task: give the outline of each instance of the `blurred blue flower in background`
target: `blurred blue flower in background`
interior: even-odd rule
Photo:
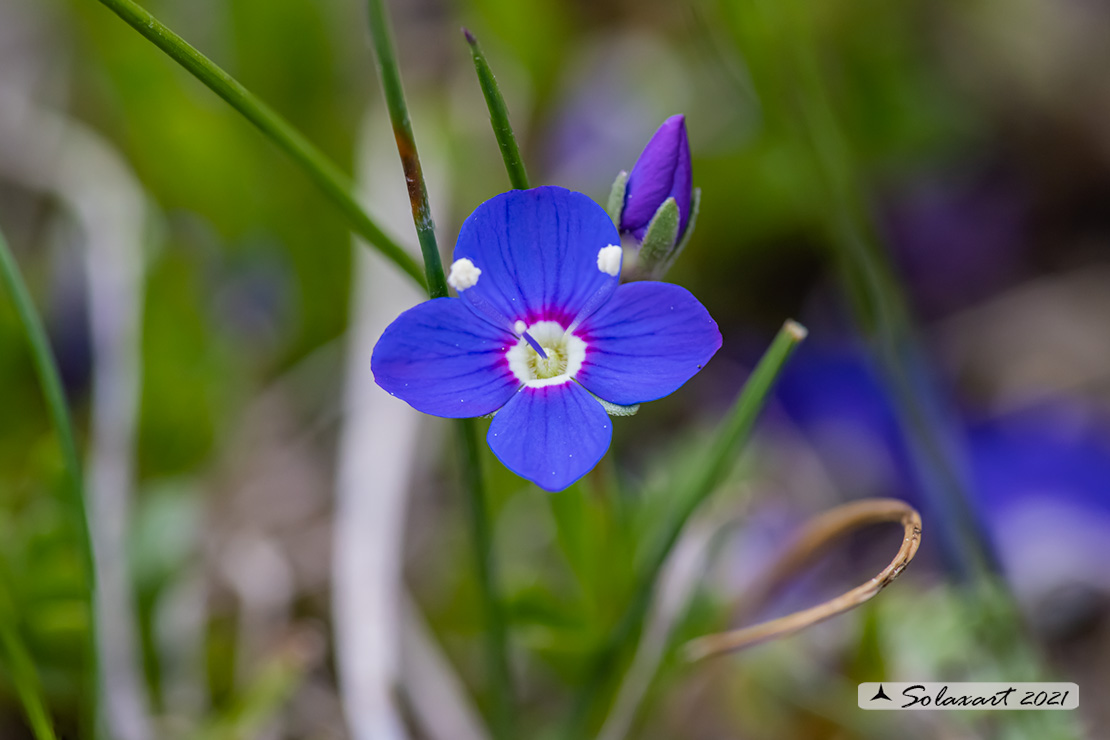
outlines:
[[[1110,572],[1103,565],[1110,557],[1110,421],[1068,403],[1059,402],[971,425],[968,436],[976,498],[1006,571],[1022,601],[1044,605],[1035,614],[1040,625],[1054,631],[1067,632],[1067,618],[1083,616],[1063,607],[1055,600],[1064,593],[1073,596],[1087,592],[1110,593]]]
[[[1051,600],[1062,592],[1091,591],[1110,593],[1110,573],[1097,565],[1110,557],[1110,420],[1060,400],[975,423],[965,418],[953,433],[960,435],[970,473],[972,502],[996,550],[1007,578],[1040,625],[1059,630],[1068,618]],[[863,348],[846,343],[823,347],[816,342],[800,349],[780,380],[776,395],[788,417],[802,429],[841,488],[850,496],[893,495],[920,505],[922,496],[913,475],[911,459],[895,417],[894,406]]]
[[[683,287],[659,282],[619,283],[622,255],[617,229],[604,210],[586,196],[560,188],[545,187],[502,194],[481,205],[462,225],[448,281],[461,297],[432,299],[405,312],[387,328],[373,352],[372,368],[377,384],[423,413],[454,418],[495,414],[487,439],[493,452],[508,468],[548,490],[562,490],[592,469],[609,447],[612,431],[607,412],[670,395],[701,369],[721,345],[721,335],[705,308]]]
[[[799,425],[837,481],[851,497],[894,496],[921,506],[921,497],[914,482],[912,461],[893,405],[884,387],[878,370],[863,347],[849,341],[825,344],[812,340],[800,347],[780,377],[776,391],[777,401],[790,419]]]
[[[942,315],[988,298],[1020,277],[1028,248],[1030,221],[1028,198],[1018,183],[1004,173],[989,170],[962,177],[952,174],[916,180],[911,187],[900,191],[886,210],[885,229],[893,256],[917,307],[927,316]]]

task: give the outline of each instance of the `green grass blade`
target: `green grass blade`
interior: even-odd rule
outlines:
[[[486,623],[485,635],[493,704],[493,727],[496,737],[506,740],[515,737],[512,681],[508,661],[506,620],[496,581],[496,566],[484,484],[480,466],[480,446],[476,420],[462,419],[457,422],[457,442],[464,478],[464,485],[470,512],[469,522],[476,555],[476,577]],[[405,99],[388,19],[382,0],[368,0],[369,25],[380,78],[407,183],[413,217],[425,263],[429,295],[433,298],[447,295],[447,287],[437,245],[434,224]]]
[[[35,740],[57,740],[46,706],[47,706],[31,655],[23,641],[19,631],[17,612],[7,585],[8,576],[6,568],[0,568],[0,657],[11,679],[24,710]]]
[[[529,180],[511,124],[508,109],[497,82],[476,38],[470,31],[464,28],[463,33],[470,47],[476,72],[489,110],[491,124],[500,149],[511,184],[514,189],[530,189]]]
[[[40,317],[4,236],[0,231],[0,280],[13,301],[31,351],[32,359],[58,440],[66,473],[65,495],[62,503],[77,534],[79,556],[84,571],[86,587],[85,601],[89,622],[89,634],[87,643],[89,680],[93,687],[97,686],[96,626],[93,599],[96,581],[94,556],[83,492],[83,476],[75,437],[59,373]],[[53,737],[37,687],[33,665],[11,621],[3,618],[1,640],[12,667],[21,699],[39,739]],[[44,727],[47,734],[40,732]]]
[[[36,740],[57,740],[52,724],[46,709],[46,705],[31,657],[20,637],[15,625],[4,619],[0,621],[0,651],[8,668],[19,699],[22,704],[30,727]]]
[[[83,493],[83,476],[74,433],[59,373],[47,339],[46,332],[6,240],[0,232],[0,277],[15,306],[29,344],[36,373],[41,384],[48,411],[57,435],[67,477],[65,506],[72,516],[79,539],[80,556],[90,592],[94,589],[95,575],[93,553]]]
[[[423,259],[429,295],[433,298],[446,296],[448,292],[436,239],[434,226],[425,183],[414,138],[387,16],[381,0],[369,0],[368,4],[370,32],[381,83],[405,176],[415,225]]]
[[[418,264],[405,250],[385,234],[358,203],[351,180],[316,147],[289,123],[222,69],[132,0],[99,0],[103,4],[182,66],[195,77],[238,111],[295,161],[348,218],[352,229],[423,287],[425,278]]]
[[[705,464],[699,471],[698,477],[688,484],[680,519],[674,523],[655,556],[649,560],[649,568],[658,568],[669,553],[687,519],[716,488],[731,470],[774,384],[790,356],[799,343],[805,339],[808,331],[795,321],[787,321],[779,331],[748,379],[735,404],[717,431]]]
[[[721,484],[732,469],[774,384],[794,349],[806,336],[806,329],[793,321],[786,321],[746,382],[736,402],[716,431],[712,445],[693,477],[678,487],[678,505],[652,543],[640,568],[632,596],[609,639],[599,652],[576,698],[564,735],[569,740],[588,736],[589,725],[600,702],[607,697],[626,646],[634,640],[650,605],[658,575],[691,516]]]

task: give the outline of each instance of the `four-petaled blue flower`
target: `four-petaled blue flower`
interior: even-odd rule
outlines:
[[[585,195],[552,186],[502,194],[482,204],[462,225],[448,281],[461,297],[429,300],[401,314],[385,331],[374,350],[371,369],[379,386],[424,413],[453,418],[484,416],[496,412],[486,438],[494,454],[512,471],[552,492],[569,486],[595,466],[610,445],[612,428],[602,400],[625,407],[670,395],[701,369],[722,344],[719,329],[704,307],[685,288],[656,281],[619,285],[621,254],[617,230],[603,209]]]
[[[625,201],[620,220],[620,231],[631,233],[637,240],[643,240],[650,224],[657,211],[668,198],[674,197],[680,214],[680,221],[677,237],[681,239],[691,216],[692,174],[691,159],[684,116],[680,114],[670,117],[662,124],[649,141],[629,174],[625,194]]]

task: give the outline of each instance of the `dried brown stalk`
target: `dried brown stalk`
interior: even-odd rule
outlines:
[[[701,637],[686,644],[684,652],[688,660],[695,661],[748,647],[794,633],[856,607],[871,599],[901,574],[917,552],[921,535],[921,520],[918,512],[903,501],[892,499],[866,499],[839,506],[813,519],[746,601],[749,606],[763,603],[779,584],[841,538],[863,527],[886,522],[902,523],[905,536],[897,554],[887,567],[865,583],[819,605],[778,618],[740,629]]]

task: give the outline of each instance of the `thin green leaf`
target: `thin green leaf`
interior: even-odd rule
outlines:
[[[18,697],[23,706],[30,727],[36,740],[57,740],[47,709],[41,684],[32,659],[19,631],[17,612],[7,585],[7,575],[6,570],[0,573],[0,656],[13,683]]]
[[[515,189],[526,189],[530,187],[529,180],[511,124],[508,109],[495,78],[476,38],[470,31],[464,28],[463,33],[471,49],[473,60],[478,77],[489,111],[491,124],[501,152],[511,185]]]
[[[89,620],[87,648],[89,658],[88,673],[91,686],[97,686],[97,662],[93,597],[96,579],[94,554],[83,493],[83,476],[75,436],[55,359],[50,349],[45,330],[22,276],[2,232],[0,232],[0,280],[14,303],[30,348],[33,362],[60,446],[67,479],[62,503],[71,520],[78,539],[78,553],[83,566],[86,588],[83,599]],[[41,696],[37,692],[33,666],[12,623],[0,615],[0,639],[14,670],[20,674],[16,677],[20,697],[39,738],[54,737],[45,719]],[[40,732],[45,725],[46,734]]]
[[[382,0],[369,0],[368,4],[370,33],[384,96],[403,168],[415,226],[421,249],[429,296],[434,298],[447,296],[448,292],[435,234],[435,228],[406,102],[388,19]]]
[[[753,371],[732,408],[718,427],[711,446],[692,478],[676,485],[677,503],[673,512],[647,548],[631,598],[609,639],[599,652],[578,694],[564,734],[567,739],[588,737],[588,727],[600,702],[607,697],[611,682],[615,677],[626,646],[633,641],[649,606],[660,571],[691,516],[721,484],[733,467],[774,384],[794,349],[806,336],[807,330],[795,321],[787,321]]]
[[[497,588],[492,535],[487,508],[486,494],[480,467],[481,454],[477,423],[474,419],[461,419],[455,424],[459,432],[457,443],[469,508],[471,532],[476,554],[476,573],[487,627],[485,631],[487,659],[490,665],[494,702],[494,732],[503,740],[514,737],[513,691],[508,659],[506,622],[503,604]],[[413,135],[388,19],[382,0],[368,0],[370,32],[380,77],[407,183],[414,221],[422,249],[429,293],[432,298],[448,295],[425,184]]]
[[[425,278],[418,264],[403,248],[386,235],[358,203],[352,183],[344,173],[294,127],[222,69],[132,0],[99,0],[132,27],[180,64],[195,77],[236,109],[296,162],[347,217],[354,231],[423,287]]]

